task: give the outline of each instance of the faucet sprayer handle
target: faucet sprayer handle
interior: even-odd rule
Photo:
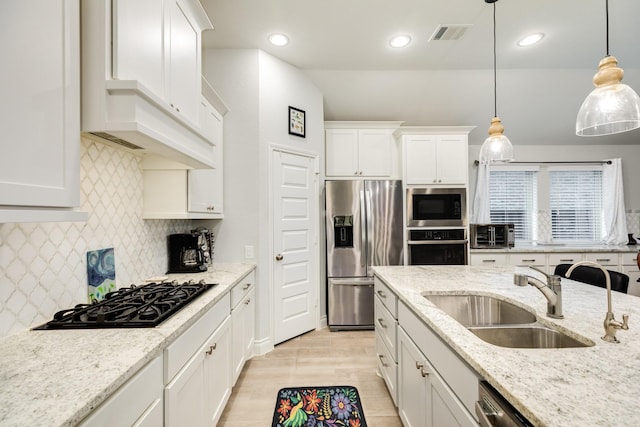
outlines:
[[[628,323],[629,315],[625,314],[622,315],[623,322],[621,328],[625,330],[628,330]]]

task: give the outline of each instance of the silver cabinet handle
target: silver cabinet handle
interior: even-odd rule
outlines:
[[[244,286],[243,286],[242,290],[246,290],[250,288],[251,287],[251,283],[248,283]]]
[[[424,366],[424,364],[417,361],[416,362],[416,369],[418,369],[418,370],[423,368]]]
[[[598,262],[607,262],[612,260],[609,258],[605,259],[597,259]]]
[[[429,373],[425,371],[425,370],[421,368],[420,371],[422,377],[424,378],[428,376],[429,374]]]
[[[384,320],[383,318],[379,318],[377,319],[379,324],[382,328],[387,328],[387,325],[384,324]]]
[[[482,262],[485,263],[494,263],[497,261],[494,259],[483,259]]]
[[[250,298],[248,299],[243,303],[246,305],[250,304],[251,300]]]
[[[574,262],[574,259],[560,259],[560,262]]]
[[[280,254],[277,254],[275,257],[275,258],[277,261],[281,261],[283,258],[284,257]]]
[[[216,348],[217,347],[217,343],[214,343],[213,345],[209,347],[209,350],[205,351],[206,356],[207,355],[211,355]]]
[[[528,263],[532,262],[534,262],[537,260],[533,259],[523,259],[522,262],[530,262]]]
[[[381,290],[378,290],[377,293],[381,298],[386,298],[386,297],[385,293]]]
[[[378,354],[378,356],[383,367],[387,367],[388,365],[388,364],[384,362],[384,355],[380,354]]]

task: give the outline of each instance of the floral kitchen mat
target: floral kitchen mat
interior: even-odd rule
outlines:
[[[357,388],[350,386],[323,386],[319,387],[284,388],[279,390],[273,417],[272,427],[334,427],[338,426],[355,427],[367,427]]]

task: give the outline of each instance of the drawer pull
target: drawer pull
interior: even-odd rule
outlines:
[[[246,290],[250,288],[251,287],[251,283],[248,283],[244,286],[243,286],[242,290]]]
[[[381,298],[386,298],[386,294],[381,290],[378,290],[377,293]]]
[[[535,259],[523,259],[522,262],[532,263],[536,261]]]
[[[612,260],[609,258],[605,259],[597,259],[598,262],[607,262]]]
[[[380,354],[378,354],[378,356],[380,360],[381,364],[383,367],[387,367],[388,365],[389,364],[385,363],[384,359],[384,355]]]
[[[247,300],[245,300],[244,304],[246,305],[250,304],[251,300],[249,297]]]
[[[494,263],[497,261],[494,259],[483,259],[482,262],[485,263]]]
[[[420,370],[421,369],[424,367],[424,364],[417,361],[416,362],[416,369]]]
[[[209,347],[209,350],[205,351],[206,355],[211,355],[216,348],[217,347],[217,343],[214,343],[213,345]]]
[[[385,319],[381,318],[377,318],[378,322],[381,327],[386,329],[387,327],[387,325],[385,325],[383,320]]]
[[[560,259],[560,262],[574,262],[574,259]]]
[[[422,377],[424,378],[428,376],[429,374],[429,373],[425,371],[425,370],[421,368],[420,371]]]

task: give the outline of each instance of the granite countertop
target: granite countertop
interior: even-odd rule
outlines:
[[[640,425],[638,398],[640,394],[640,298],[612,291],[612,310],[617,320],[621,320],[623,314],[629,314],[629,330],[618,331],[619,344],[608,343],[601,340],[607,307],[607,290],[562,278],[564,319],[552,319],[546,316],[546,300],[540,291],[531,286],[521,287],[513,285],[513,273],[517,271],[540,277],[535,271],[522,267],[499,266],[491,267],[449,266],[409,266],[405,267],[374,267],[375,274],[397,293],[400,300],[404,302],[482,377],[492,385],[536,426],[625,426]],[[539,322],[558,328],[584,342],[593,342],[594,346],[582,348],[552,349],[514,349],[495,346],[481,340],[422,296],[423,292],[474,293],[494,295],[534,310]]]
[[[213,264],[206,273],[190,274],[171,274],[168,278],[182,281],[192,279],[219,283],[155,328],[26,331],[0,340],[0,426],[74,426],[85,417],[150,361],[162,353],[163,349],[172,342],[227,293],[243,277],[255,268],[255,264]]]
[[[636,253],[640,248],[638,245],[607,245],[603,244],[599,245],[589,244],[582,245],[568,244],[556,244],[551,243],[547,244],[519,244],[512,248],[471,248],[470,253],[514,253],[529,252],[572,253],[599,252],[626,253]]]

